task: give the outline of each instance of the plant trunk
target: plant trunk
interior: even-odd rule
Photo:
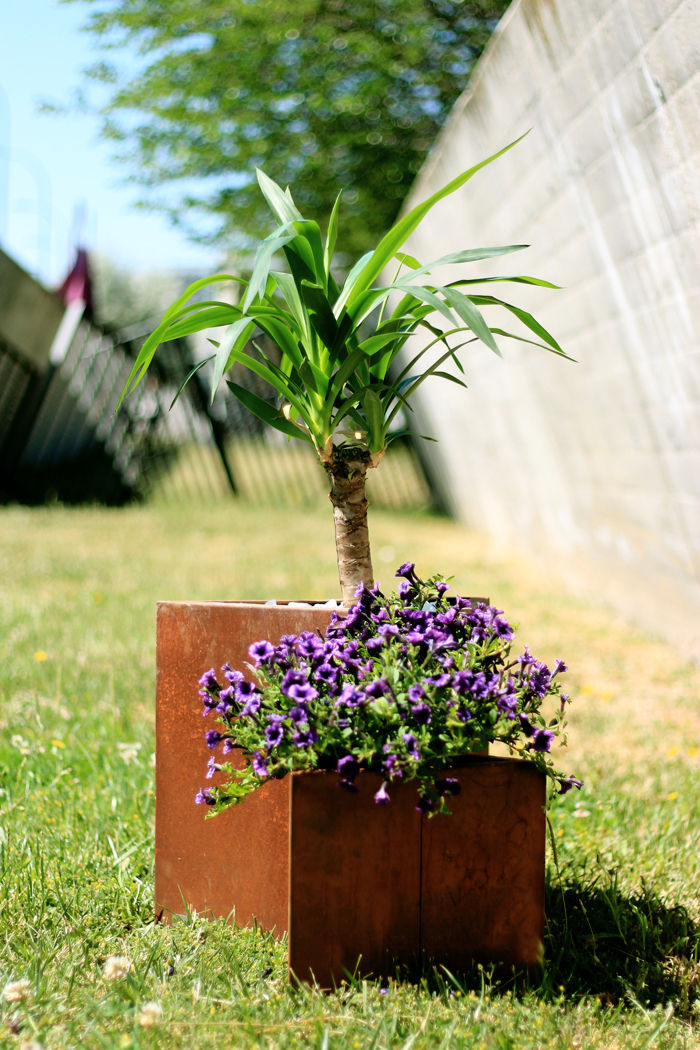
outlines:
[[[354,448],[335,448],[331,457],[324,465],[330,480],[330,499],[333,505],[337,559],[343,605],[347,607],[354,601],[356,588],[361,583],[370,588],[374,584],[367,519],[366,478],[367,469],[371,464],[371,454],[366,450]]]

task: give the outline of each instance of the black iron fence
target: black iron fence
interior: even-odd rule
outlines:
[[[42,503],[52,499],[68,503],[95,501],[118,505],[132,500],[199,501],[206,503],[233,495],[258,503],[300,505],[324,498],[327,487],[324,472],[311,448],[265,429],[228,391],[221,389],[212,404],[199,372],[172,405],[172,401],[192,366],[191,347],[183,340],[163,345],[146,378],[117,412],[116,408],[140,344],[139,338],[126,338],[83,319],[77,319],[65,352],[41,368],[0,334],[0,502]],[[373,505],[395,508],[425,508],[431,505],[430,492],[410,441],[399,440],[390,448],[379,470],[372,473],[368,486]]]

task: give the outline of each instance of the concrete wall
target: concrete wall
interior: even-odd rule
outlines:
[[[460,247],[525,242],[533,247],[493,266],[478,264],[479,272],[527,273],[564,285],[561,292],[513,288],[508,297],[532,309],[579,363],[573,364],[505,340],[503,361],[481,348],[464,351],[469,391],[438,381],[425,385],[418,412],[424,431],[441,440],[425,447],[453,512],[502,543],[534,552],[547,572],[575,587],[598,593],[625,614],[700,653],[700,0],[515,0],[418,180],[411,200],[415,203],[456,174],[531,128],[526,140],[441,205],[412,239],[410,249],[424,261]]]

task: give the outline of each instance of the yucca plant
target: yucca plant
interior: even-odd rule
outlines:
[[[397,418],[421,384],[431,375],[464,385],[459,376],[442,369],[450,361],[463,374],[458,352],[469,342],[481,341],[499,355],[495,335],[516,338],[566,357],[555,338],[528,312],[477,287],[500,281],[555,288],[547,281],[525,276],[466,277],[439,284],[431,273],[444,265],[467,264],[521,250],[525,245],[464,249],[424,265],[400,248],[432,208],[517,143],[519,139],[464,172],[398,220],[373,250],[357,261],[340,285],[335,277],[333,263],[341,195],[335,201],[324,242],[319,224],[300,215],[290,194],[259,170],[257,176],[261,191],[280,224],[259,245],[250,277],[219,273],[193,282],[166,312],[160,324],[143,344],[122,397],[140,383],[160,343],[204,330],[227,326],[213,353],[194,368],[193,372],[212,361],[212,396],[226,373],[236,365],[244,366],[268,384],[276,397],[276,407],[231,379],[226,380],[233,393],[255,416],[286,435],[312,444],[328,474],[334,514],[338,567],[344,605],[351,604],[358,584],[373,585],[365,487],[367,470],[378,465],[390,441],[398,433]],[[191,301],[206,286],[231,282],[238,290],[236,305],[221,300]],[[520,335],[486,322],[482,307],[515,316],[524,328]],[[267,354],[254,338],[261,331],[278,349],[278,355]],[[420,329],[425,334],[420,344],[405,345]],[[393,264],[397,271],[391,280],[381,277]]]

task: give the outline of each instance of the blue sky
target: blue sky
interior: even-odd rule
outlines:
[[[137,271],[174,268],[204,272],[217,266],[215,250],[192,244],[161,216],[133,208],[139,188],[127,185],[128,169],[110,158],[110,144],[100,141],[97,118],[83,114],[53,115],[39,113],[38,101],[66,103],[85,82],[80,71],[100,56],[92,36],[80,30],[90,6],[78,3],[62,4],[55,0],[0,0],[2,27],[0,31],[0,247],[51,287],[61,281],[72,261],[78,224],[75,217],[83,208],[82,240],[86,249],[106,255],[119,265]]]

